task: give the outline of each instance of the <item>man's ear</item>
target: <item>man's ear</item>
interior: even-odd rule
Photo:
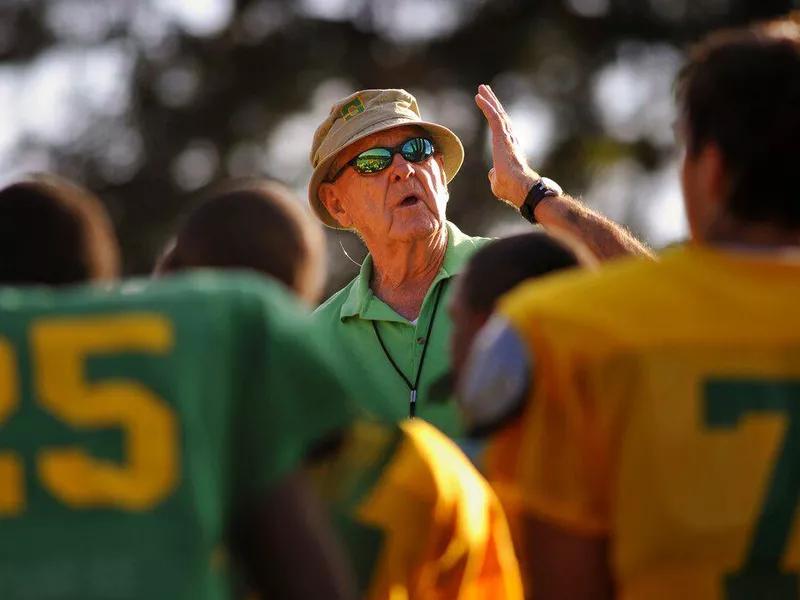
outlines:
[[[332,217],[343,227],[348,229],[352,227],[353,222],[345,210],[342,204],[340,195],[334,183],[325,182],[321,184],[318,190],[318,194],[321,201]]]
[[[717,145],[713,143],[708,143],[699,151],[698,161],[700,168],[700,175],[702,179],[702,184],[705,191],[705,196],[714,206],[718,210],[724,202],[727,196],[729,183],[722,154]]]

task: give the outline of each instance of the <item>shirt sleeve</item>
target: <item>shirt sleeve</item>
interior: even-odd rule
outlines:
[[[256,300],[247,321],[246,340],[241,358],[240,377],[236,383],[241,401],[234,412],[234,484],[240,502],[250,501],[252,497],[269,489],[285,475],[304,463],[311,450],[343,431],[352,420],[349,396],[332,363],[326,355],[327,346],[318,338],[310,318],[289,306],[269,304]]]

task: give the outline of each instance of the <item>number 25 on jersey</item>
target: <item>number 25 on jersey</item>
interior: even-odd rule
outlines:
[[[128,314],[102,317],[80,317],[40,319],[32,323],[28,332],[32,358],[34,384],[32,392],[35,403],[75,431],[119,427],[124,433],[124,463],[96,459],[78,446],[39,448],[34,465],[37,479],[52,496],[68,507],[76,509],[105,508],[139,511],[151,509],[169,496],[177,480],[179,471],[178,422],[174,411],[163,399],[137,381],[117,379],[94,382],[85,378],[85,361],[91,355],[105,356],[123,352],[165,354],[171,350],[174,336],[171,323],[160,314]],[[13,452],[0,450],[0,518],[17,516],[24,512],[26,504],[24,465],[21,457]],[[0,336],[0,430],[11,422],[21,403],[20,381],[17,358],[9,340]]]

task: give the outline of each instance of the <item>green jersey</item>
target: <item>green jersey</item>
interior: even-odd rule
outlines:
[[[205,273],[154,282],[133,282],[111,292],[84,288],[63,291],[0,289],[0,599],[221,599],[230,596],[230,571],[225,552],[225,534],[231,515],[248,505],[301,464],[311,446],[340,430],[348,419],[344,394],[296,301],[278,284],[259,277]]]

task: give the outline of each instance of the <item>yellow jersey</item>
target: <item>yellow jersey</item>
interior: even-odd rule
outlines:
[[[371,600],[518,600],[522,598],[522,582],[509,531],[500,503],[487,483],[455,444],[431,425],[421,420],[410,420],[399,424],[383,424],[361,421],[354,426],[335,459],[314,472],[314,476],[330,506],[334,521],[358,575],[361,597]]]
[[[532,373],[521,417],[491,440],[485,467],[490,480],[499,481],[513,507],[579,533],[607,535],[611,541],[611,558],[620,598],[635,600],[670,598],[729,600],[751,598],[779,600],[800,598],[800,521],[797,517],[800,486],[800,256],[749,253],[689,245],[667,253],[660,262],[626,261],[595,273],[578,273],[523,285],[501,301],[499,313],[529,353]]]

